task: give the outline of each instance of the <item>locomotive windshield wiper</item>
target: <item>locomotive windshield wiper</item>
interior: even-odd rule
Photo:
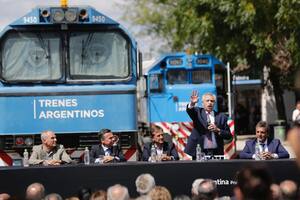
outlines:
[[[44,51],[46,55],[46,57],[44,58],[49,59],[51,58],[50,53],[50,47],[49,40],[47,40],[47,44],[48,43],[46,47],[45,41],[40,33],[36,33],[36,35],[38,38],[40,45]]]
[[[95,33],[89,33],[86,40],[82,40],[82,53],[81,51],[82,62],[83,64],[83,60],[87,57],[86,56],[87,51],[86,53],[88,46],[89,46],[94,34]]]

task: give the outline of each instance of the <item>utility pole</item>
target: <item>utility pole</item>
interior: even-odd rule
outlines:
[[[227,91],[228,99],[228,114],[230,119],[232,119],[233,111],[232,98],[231,83],[231,77],[230,68],[230,64],[231,63],[227,62],[227,76],[228,92]]]

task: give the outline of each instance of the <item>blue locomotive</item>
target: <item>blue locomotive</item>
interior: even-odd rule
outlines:
[[[181,157],[185,157],[184,150],[187,140],[193,127],[190,119],[186,113],[186,107],[190,100],[190,96],[193,90],[198,90],[200,98],[206,92],[214,94],[217,98],[217,102],[215,105],[215,110],[223,111],[227,111],[227,73],[226,66],[219,60],[212,55],[208,54],[171,53],[163,55],[150,66],[145,74],[146,80],[146,94],[142,102],[144,108],[147,108],[147,117],[143,119],[144,123],[148,123],[157,125],[163,128],[164,132],[170,135]],[[201,106],[201,98],[198,105]]]
[[[79,7],[69,7],[63,2],[61,6],[53,7],[37,7],[27,14],[7,26],[0,34],[1,69],[0,74],[0,131],[0,139],[2,148],[7,149],[30,146],[39,140],[33,135],[38,135],[41,131],[51,129],[57,133],[59,141],[70,146],[88,145],[88,142],[94,142],[99,139],[95,137],[86,137],[97,133],[101,128],[108,128],[117,133],[122,134],[124,144],[131,145],[138,130],[136,112],[137,114],[137,82],[140,71],[140,56],[135,39],[116,21],[108,17],[89,6]]]

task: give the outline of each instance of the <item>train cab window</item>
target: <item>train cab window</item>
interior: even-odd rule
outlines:
[[[154,93],[158,93],[162,92],[163,88],[163,81],[162,74],[153,74],[149,76],[149,84],[150,92]]]
[[[223,66],[219,65],[215,65],[215,74],[216,86],[219,91],[226,91],[227,89],[227,85],[226,70]]]
[[[73,32],[70,36],[70,46],[69,50],[70,64],[70,74],[72,79],[121,79],[128,78],[130,74],[129,65],[129,44],[123,35],[117,32]]]
[[[62,77],[61,66],[61,40],[59,34],[48,32],[43,33],[35,32],[37,33],[27,32],[9,32],[3,42],[1,46],[2,69],[1,70],[2,78],[9,82],[33,82],[37,81],[38,82],[58,80]]]
[[[187,82],[187,71],[185,70],[168,70],[167,74],[167,78],[168,84],[186,84]]]
[[[195,84],[208,83],[212,83],[212,78],[211,69],[199,69],[197,70],[193,70],[192,73],[192,83]]]

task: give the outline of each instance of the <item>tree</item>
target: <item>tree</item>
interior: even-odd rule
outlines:
[[[291,88],[293,84],[295,71],[299,68],[300,58],[300,1],[294,0],[131,0],[128,4],[126,16],[134,23],[142,26],[145,33],[165,39],[173,51],[180,51],[187,47],[191,48],[191,50],[212,53],[221,59],[230,61],[234,67],[234,71],[239,72],[248,69],[259,70],[261,75],[264,65],[270,70],[270,80],[273,85],[279,119],[286,119],[283,97],[283,90]]]

